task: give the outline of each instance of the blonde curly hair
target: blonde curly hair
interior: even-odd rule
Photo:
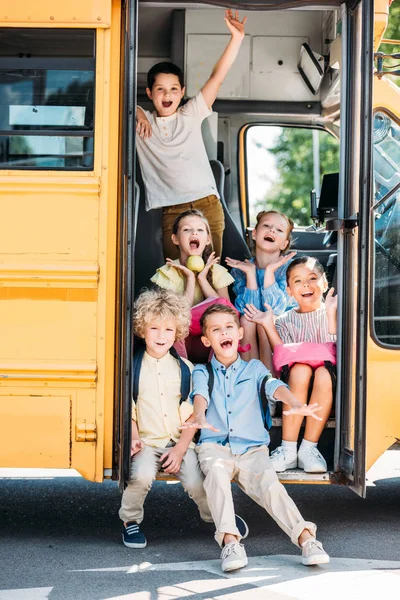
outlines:
[[[188,336],[191,319],[191,308],[187,296],[163,289],[159,288],[154,290],[146,290],[142,292],[136,301],[134,306],[133,325],[134,333],[140,337],[144,337],[145,326],[156,320],[161,321],[174,321],[176,328],[176,341],[182,340]]]

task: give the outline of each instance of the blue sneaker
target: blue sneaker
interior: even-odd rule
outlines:
[[[138,524],[135,522],[128,522],[125,527],[123,523],[123,530],[122,537],[124,545],[129,548],[135,548],[137,549],[146,547],[147,543],[146,537],[140,529]]]
[[[239,515],[235,515],[236,526],[239,531],[241,535],[241,539],[246,539],[249,533],[249,529],[247,523]]]

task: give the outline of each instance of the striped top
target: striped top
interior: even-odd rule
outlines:
[[[317,343],[336,342],[336,336],[328,333],[328,320],[324,304],[321,308],[311,312],[301,313],[294,309],[286,312],[275,320],[275,326],[278,334],[284,344],[306,342]]]

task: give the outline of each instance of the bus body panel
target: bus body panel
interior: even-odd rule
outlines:
[[[47,26],[77,27],[77,22],[97,28],[96,38],[94,168],[91,172],[65,171],[4,170],[0,172],[1,240],[0,284],[2,340],[0,347],[1,441],[0,466],[9,467],[25,466],[75,468],[87,479],[102,481],[104,468],[112,467],[116,245],[116,223],[118,202],[120,15],[120,2],[103,1],[69,3],[71,15],[68,21],[65,8],[55,12],[60,19],[57,23],[49,20]],[[26,26],[28,14],[35,15],[35,26],[44,27],[44,14],[53,2],[38,2],[33,11],[31,3],[17,3],[21,22],[17,18],[17,10],[13,13],[16,27]],[[105,22],[111,25],[111,13],[114,26],[103,29]]]

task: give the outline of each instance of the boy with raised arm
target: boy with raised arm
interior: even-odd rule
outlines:
[[[286,492],[270,462],[268,447],[270,439],[264,423],[260,398],[260,386],[264,382],[267,399],[285,402],[290,408],[287,413],[309,416],[319,419],[316,413],[320,408],[316,405],[302,405],[282,382],[271,377],[265,383],[265,377],[270,373],[260,360],[243,361],[238,354],[238,346],[243,334],[236,311],[227,306],[215,305],[207,309],[201,318],[204,344],[215,352],[211,362],[214,379],[210,398],[209,375],[206,365],[197,365],[193,372],[193,390],[191,396],[194,401],[193,423],[184,426],[201,428],[201,436],[196,449],[201,469],[205,476],[204,486],[208,502],[216,528],[215,539],[222,548],[222,570],[226,572],[245,567],[248,561],[244,547],[240,542],[240,533],[235,525],[234,508],[231,487],[231,479],[235,479],[241,489],[268,512],[296,546],[302,548],[302,562],[306,566],[329,563],[329,557],[315,537],[316,527],[314,523],[305,521],[293,501]]]
[[[204,215],[210,224],[214,249],[217,257],[221,255],[224,226],[224,214],[202,137],[201,122],[212,113],[211,108],[217,96],[218,91],[236,58],[245,35],[244,28],[246,17],[240,22],[237,10],[234,16],[231,10],[225,10],[225,22],[231,34],[231,38],[226,48],[200,92],[181,107],[180,105],[185,93],[183,74],[180,68],[172,63],[167,62],[155,64],[148,73],[146,93],[153,103],[156,111],[150,112],[137,107],[137,150],[146,192],[146,209],[163,208],[163,235],[164,257],[173,259],[178,258],[177,250],[171,240],[171,233],[174,220],[180,213],[192,209],[200,210]]]

